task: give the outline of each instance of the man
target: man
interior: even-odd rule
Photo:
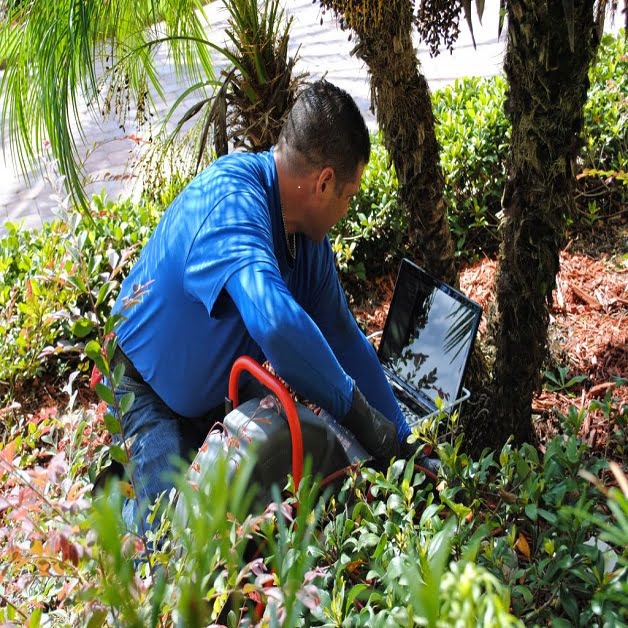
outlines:
[[[125,362],[127,372],[116,394],[135,392],[135,403],[123,418],[123,433],[131,447],[135,488],[140,502],[152,501],[171,486],[165,474],[172,456],[185,457],[200,447],[213,423],[221,418],[230,370],[236,357],[247,354],[260,361],[268,360],[280,376],[302,395],[323,408],[351,430],[370,454],[386,461],[398,453],[410,430],[385,378],[376,355],[351,315],[335,269],[333,252],[325,234],[346,214],[352,197],[358,192],[361,176],[370,154],[369,132],[354,101],[346,92],[325,81],[318,81],[305,90],[295,102],[273,150],[256,154],[236,153],[219,159],[192,181],[167,210],[125,282],[113,311],[122,311],[124,300],[139,286],[148,286],[139,303],[127,311],[117,333],[119,345],[114,362]]]

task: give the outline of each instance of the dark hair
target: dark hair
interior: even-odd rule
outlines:
[[[369,133],[363,118],[353,98],[344,90],[324,80],[320,80],[310,85],[298,96],[283,125],[279,136],[278,145],[282,150],[287,150],[291,164],[296,171],[319,169],[330,166],[335,170],[338,190],[348,182],[353,180],[359,163],[368,163],[370,152],[370,140]]]

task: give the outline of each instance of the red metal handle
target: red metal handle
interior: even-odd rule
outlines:
[[[292,468],[295,490],[298,490],[303,473],[303,445],[301,428],[297,410],[294,401],[281,381],[264,368],[256,361],[247,355],[237,358],[232,367],[229,380],[229,396],[234,408],[239,405],[238,382],[241,371],[247,371],[277,396],[286,413],[291,437],[292,449]]]

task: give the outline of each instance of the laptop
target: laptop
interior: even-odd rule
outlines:
[[[378,350],[378,357],[411,428],[438,410],[437,398],[443,401],[442,408],[448,413],[470,395],[463,387],[463,381],[470,354],[477,334],[482,312],[481,306],[450,286],[434,278],[405,257],[400,266],[391,303]]]
[[[469,397],[469,391],[463,388],[463,380],[469,357],[477,334],[482,312],[481,306],[450,286],[434,278],[405,257],[401,263],[378,351],[378,356],[388,380],[410,427],[414,428],[431,415],[438,412],[437,397],[443,401],[442,410],[449,413]],[[371,458],[353,435],[324,410],[318,415],[334,433],[344,449],[350,464]]]

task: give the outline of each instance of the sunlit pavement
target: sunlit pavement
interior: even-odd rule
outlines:
[[[330,13],[322,14],[318,3],[310,0],[286,0],[287,14],[293,17],[290,39],[290,54],[299,53],[295,72],[309,73],[310,80],[324,77],[352,93],[370,128],[375,129],[375,118],[371,111],[368,77],[364,64],[350,55],[354,42],[348,40],[349,32],[341,30]],[[84,135],[82,139],[76,134],[78,150],[84,161],[85,179],[89,193],[99,192],[104,188],[111,199],[138,193],[130,166],[151,130],[137,130],[132,123],[121,126],[118,121],[97,119],[84,104],[79,108]],[[491,76],[501,71],[505,47],[505,29],[498,41],[498,0],[487,0],[481,25],[475,12],[473,18],[476,46],[474,50],[469,30],[463,18],[460,25],[460,35],[452,53],[445,51],[432,59],[425,45],[414,39],[418,56],[424,73],[433,91],[463,76]],[[36,167],[26,180],[18,171],[17,161],[11,158],[9,137],[4,136],[4,154],[0,156],[0,233],[4,232],[3,223],[8,220],[22,223],[27,227],[37,227],[53,217],[52,209],[54,204],[50,197],[52,191]],[[163,83],[167,102],[157,102],[156,120],[160,119],[186,86],[175,78],[173,67],[164,49],[157,53],[156,65]],[[220,45],[224,44],[224,29],[227,17],[217,1],[208,5],[206,15],[211,25],[209,39]],[[616,31],[620,24],[608,25],[608,30]],[[183,104],[179,110],[181,116],[186,109]],[[216,59],[219,68],[225,61]],[[133,121],[132,110],[127,120]],[[154,122],[155,132],[160,123]]]

